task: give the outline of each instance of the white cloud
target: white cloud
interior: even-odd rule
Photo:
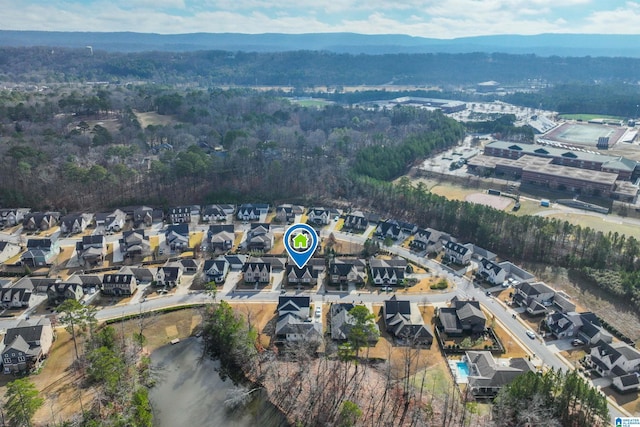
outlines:
[[[23,30],[90,31],[131,31],[165,33],[221,32],[262,33],[271,32],[294,33],[329,32],[352,32],[368,34],[407,34],[417,36],[447,38],[491,34],[535,34],[552,32],[637,33],[637,24],[640,20],[640,3],[636,1],[618,2],[619,7],[611,6],[614,1],[583,0],[410,0],[395,2],[384,0],[371,0],[367,2],[352,0],[211,0],[97,0],[86,3],[55,0],[22,0],[19,5],[13,0],[0,0],[0,28]],[[167,13],[173,9],[179,9],[178,16]]]

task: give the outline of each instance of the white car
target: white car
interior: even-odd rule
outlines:
[[[315,316],[317,317],[321,317],[322,310],[321,306],[317,306],[315,309]]]
[[[532,331],[527,329],[526,334],[529,338],[534,339],[536,338],[536,334]]]

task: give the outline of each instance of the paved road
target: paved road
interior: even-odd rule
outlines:
[[[445,277],[454,284],[453,290],[439,293],[413,294],[398,294],[401,298],[417,303],[444,304],[455,296],[462,298],[475,298],[491,312],[495,319],[503,325],[514,341],[519,342],[531,355],[538,364],[565,370],[569,368],[565,360],[559,357],[552,349],[558,349],[554,346],[548,348],[539,338],[531,339],[526,334],[527,327],[513,317],[514,311],[491,296],[485,295],[485,289],[474,285],[467,277],[460,276],[447,267],[401,247],[395,245],[384,249],[392,253],[404,257],[410,261],[430,270],[433,274]],[[96,315],[99,321],[146,312],[177,305],[209,303],[213,300],[204,293],[182,292],[177,294],[148,298],[143,302],[138,298],[127,305],[102,308]],[[232,280],[228,280],[226,285],[217,293],[217,299],[239,302],[255,303],[276,302],[281,294],[278,290],[266,291],[235,291]],[[381,303],[390,297],[390,292],[367,293],[343,292],[313,293],[309,295],[313,302],[358,302]],[[321,237],[327,237],[332,232],[337,239],[357,244],[363,244],[373,230],[372,227],[363,234],[352,234],[335,231],[335,222],[328,229],[321,232]],[[0,330],[15,326],[19,319],[12,320],[0,320]],[[618,407],[610,404],[609,408],[612,416],[625,416]]]

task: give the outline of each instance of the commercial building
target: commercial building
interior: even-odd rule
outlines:
[[[468,169],[476,172],[493,171],[497,174],[510,176],[514,179],[521,179],[522,183],[533,184],[554,189],[581,192],[608,197],[634,204],[639,188],[628,181],[637,179],[640,174],[640,163],[620,156],[610,156],[582,150],[578,151],[562,149],[535,144],[525,144],[502,141],[496,141],[486,145],[483,155],[476,156],[468,161]]]

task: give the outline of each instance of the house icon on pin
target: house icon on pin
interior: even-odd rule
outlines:
[[[306,249],[308,246],[308,237],[306,234],[300,233],[293,238],[293,245],[294,249]]]

